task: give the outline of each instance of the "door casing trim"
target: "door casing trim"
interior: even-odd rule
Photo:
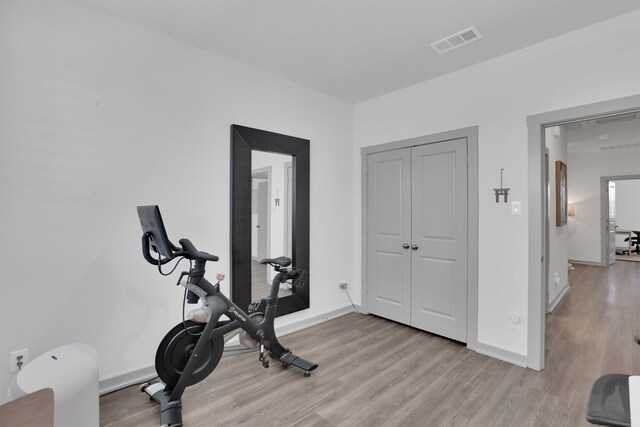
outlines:
[[[601,207],[600,211],[601,217],[601,266],[608,266],[608,234],[604,219],[608,219],[608,208],[609,202],[606,196],[608,183],[610,181],[638,180],[640,179],[640,175],[637,174],[633,175],[607,176],[600,176],[600,201]]]

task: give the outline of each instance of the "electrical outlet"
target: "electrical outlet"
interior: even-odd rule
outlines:
[[[521,329],[521,320],[520,316],[515,314],[511,314],[510,319],[511,327],[517,329]]]
[[[346,282],[343,282],[339,283],[339,289],[341,289],[346,290],[348,286],[348,283]]]
[[[17,372],[25,366],[29,361],[29,350],[27,349],[11,352],[10,357],[10,372]]]

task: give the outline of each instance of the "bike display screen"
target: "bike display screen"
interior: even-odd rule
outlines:
[[[150,244],[154,251],[166,258],[173,258],[172,246],[168,238],[162,219],[158,205],[152,205],[150,206],[138,206],[137,210],[140,222],[144,233],[150,235]]]

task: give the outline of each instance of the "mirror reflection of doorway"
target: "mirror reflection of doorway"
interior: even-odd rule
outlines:
[[[256,216],[256,231],[257,245],[256,243],[257,253],[256,260],[260,260],[268,257],[268,251],[267,247],[269,239],[269,214],[268,210],[269,180],[253,177],[257,185]]]
[[[267,296],[275,273],[271,267],[260,264],[260,260],[267,258],[276,258],[280,256],[292,257],[292,217],[293,207],[290,201],[292,194],[292,157],[288,155],[253,151],[252,156],[252,216],[251,275],[251,302],[258,302]],[[279,293],[280,297],[291,295],[292,291],[288,284],[282,284]]]
[[[283,255],[292,259],[292,226],[293,210],[291,205],[292,195],[293,171],[292,162],[287,162],[285,165],[285,191],[284,208],[286,213],[285,217],[284,232],[284,248]]]
[[[270,257],[269,243],[270,239],[270,216],[269,201],[271,189],[271,167],[257,169],[252,171],[252,233],[251,288],[252,302],[255,302],[268,295],[269,287],[268,266],[260,264],[260,260]]]

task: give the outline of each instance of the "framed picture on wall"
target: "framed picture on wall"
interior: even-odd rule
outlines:
[[[562,226],[567,223],[568,205],[567,182],[567,165],[561,161],[555,161],[556,193],[556,226]]]

